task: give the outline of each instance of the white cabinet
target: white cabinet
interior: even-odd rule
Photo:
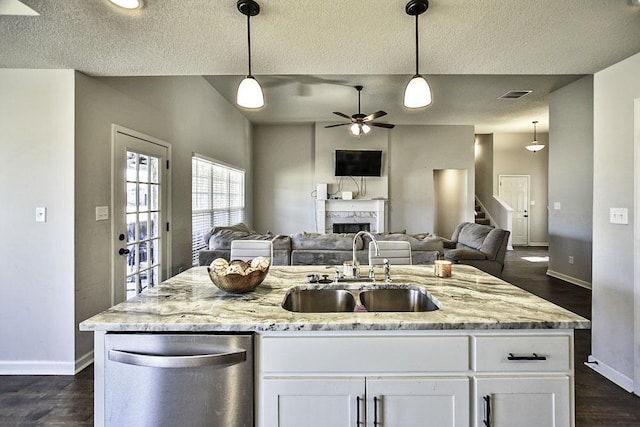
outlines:
[[[551,331],[471,331],[339,332],[264,333],[258,337],[257,391],[258,425],[262,427],[325,426],[392,427],[396,426],[431,425],[442,427],[513,427],[570,427],[574,426],[573,361],[573,330]]]
[[[400,427],[427,424],[442,427],[469,427],[469,378],[388,378],[384,377],[364,378],[303,378],[265,379],[263,387],[263,397],[264,411],[261,425],[282,427],[375,426]]]
[[[424,377],[420,378],[366,378],[366,401],[367,425],[373,427],[383,426],[388,427],[399,427],[425,425],[445,427],[464,427],[469,426],[469,381],[468,377],[456,378],[443,378]]]
[[[325,427],[329,426],[342,427],[352,427],[357,425],[358,416],[363,421],[364,408],[363,401],[365,391],[363,378],[289,378],[287,379],[268,379],[264,381],[262,393],[263,415],[259,425],[266,426],[291,427]]]
[[[572,425],[571,416],[570,390],[571,380],[566,376],[525,377],[479,378],[476,383],[476,411],[477,427],[559,427]]]

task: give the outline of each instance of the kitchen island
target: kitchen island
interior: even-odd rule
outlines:
[[[590,321],[470,266],[455,265],[450,278],[434,278],[433,266],[392,266],[392,286],[423,288],[439,306],[439,310],[424,312],[364,312],[304,313],[285,310],[282,305],[288,291],[294,287],[311,288],[337,286],[309,284],[306,276],[312,274],[334,276],[334,267],[272,267],[265,281],[253,292],[238,295],[226,294],[213,286],[204,267],[193,268],[132,299],[117,305],[83,322],[80,329],[95,331],[96,426],[104,421],[104,390],[105,336],[112,334],[134,333],[157,334],[179,333],[204,334],[227,333],[253,333],[256,345],[255,359],[256,425],[266,426],[281,425],[409,425],[428,416],[437,426],[500,426],[503,420],[510,420],[508,425],[573,426],[573,408],[573,329],[590,328]],[[389,284],[378,282],[374,284],[339,283],[341,287],[383,287]]]

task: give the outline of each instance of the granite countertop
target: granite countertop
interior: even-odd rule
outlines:
[[[281,305],[289,288],[296,286],[317,286],[307,283],[307,274],[328,274],[331,279],[334,268],[319,266],[272,266],[264,282],[253,291],[245,294],[226,294],[211,283],[205,267],[195,267],[165,281],[161,285],[111,308],[81,323],[80,329],[86,331],[158,332],[259,331],[420,330],[488,329],[589,329],[590,321],[508,283],[469,266],[454,264],[451,278],[435,278],[432,265],[417,266],[392,266],[393,286],[405,286],[409,284],[423,287],[442,305],[439,310],[428,312],[293,313],[283,309]],[[379,280],[374,286],[385,286]],[[355,284],[341,283],[347,287]],[[377,272],[377,277],[381,277],[381,271]]]

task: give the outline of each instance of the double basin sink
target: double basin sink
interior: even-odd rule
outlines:
[[[440,309],[440,303],[421,287],[410,285],[385,285],[370,285],[358,288],[336,285],[320,288],[297,286],[289,290],[282,304],[283,308],[291,312],[314,313],[367,312],[423,312],[434,311]]]

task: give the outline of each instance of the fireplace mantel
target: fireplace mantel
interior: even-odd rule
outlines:
[[[348,222],[369,222],[371,231],[380,233],[386,231],[386,199],[355,199],[351,200],[335,199],[330,199],[326,200],[316,200],[316,221],[318,233],[332,233],[332,222],[350,223]],[[333,217],[337,217],[335,222]]]

